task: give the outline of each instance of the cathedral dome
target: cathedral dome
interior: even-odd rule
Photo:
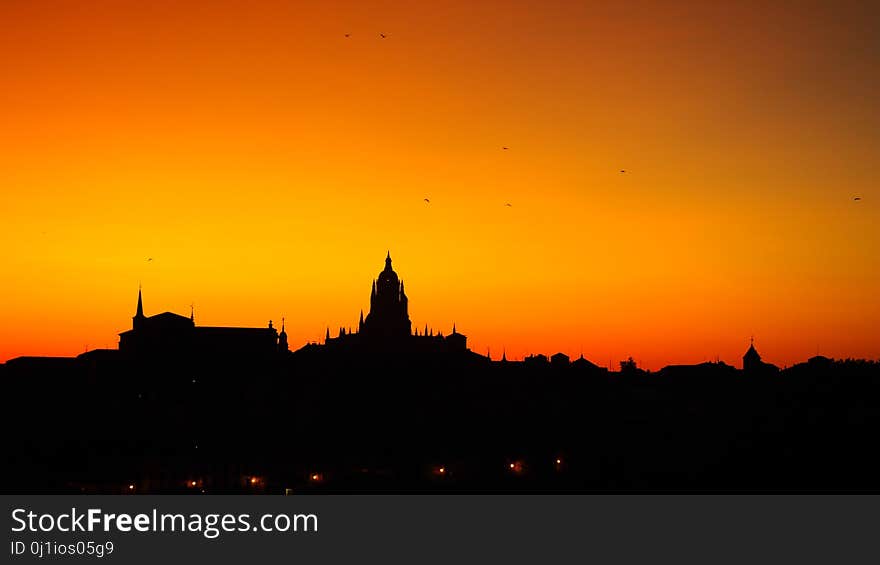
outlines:
[[[378,277],[378,289],[381,294],[384,289],[391,290],[395,292],[398,290],[399,282],[398,276],[392,268],[391,264],[390,251],[385,259],[385,267],[383,271],[381,271]]]
[[[370,301],[370,311],[364,320],[363,324],[359,323],[359,330],[363,330],[365,336],[401,337],[411,335],[411,323],[408,316],[408,300],[405,293],[403,283],[392,268],[392,261],[389,252],[385,260],[385,266],[373,284]]]

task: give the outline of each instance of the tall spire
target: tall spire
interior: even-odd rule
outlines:
[[[136,313],[135,318],[143,318],[144,316],[142,298],[142,291],[140,285],[139,286]]]
[[[278,350],[282,352],[289,351],[288,338],[285,329],[285,319],[286,318],[282,317],[282,328],[280,333],[278,337]]]
[[[364,322],[363,310],[361,308],[358,326],[358,333],[359,333],[363,330]]]
[[[386,257],[385,262],[385,269],[390,271],[391,269],[392,271],[392,265],[391,267],[392,260],[390,256],[390,250],[389,250]]]

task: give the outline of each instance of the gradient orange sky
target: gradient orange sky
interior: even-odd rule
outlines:
[[[836,357],[880,357],[880,190],[880,53],[878,9],[845,2],[455,2],[73,1],[4,0],[0,5],[0,239],[3,243],[0,289],[0,361],[20,355],[69,355],[117,344],[117,333],[130,327],[139,282],[143,284],[146,314],[195,309],[197,325],[264,325],[285,315],[292,348],[322,338],[326,327],[355,326],[388,248],[408,291],[412,323],[449,332],[454,321],[476,352],[519,358],[528,353],[583,355],[602,366],[630,355],[647,368],[719,358],[738,365],[752,334],[764,359],[784,366],[819,353]]]

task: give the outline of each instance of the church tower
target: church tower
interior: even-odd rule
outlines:
[[[370,301],[370,310],[362,324],[359,323],[359,330],[367,338],[393,339],[411,336],[411,322],[408,315],[408,299],[405,293],[403,282],[399,280],[398,276],[392,268],[392,261],[389,252],[385,260],[385,268],[373,282]]]
[[[139,286],[136,313],[133,318],[133,322],[132,326],[135,330],[140,328],[146,318],[143,311],[142,292]]]
[[[279,351],[284,352],[289,351],[288,338],[285,328],[285,319],[286,318],[282,317],[282,326],[281,331],[279,335],[278,342],[278,347]]]
[[[764,364],[760,356],[754,346],[754,339],[752,337],[749,348],[743,357],[743,370],[746,372],[756,372],[761,370]]]

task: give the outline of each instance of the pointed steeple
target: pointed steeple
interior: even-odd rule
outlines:
[[[143,306],[142,299],[142,291],[139,285],[137,304],[135,318],[144,318]]]
[[[132,329],[136,330],[142,327],[146,319],[143,309],[142,292],[139,284],[136,313],[133,317]]]
[[[456,324],[454,323],[453,325],[452,334],[456,334],[457,333],[456,328]]]
[[[285,319],[286,318],[282,317],[282,328],[278,340],[278,348],[280,352],[289,351],[288,338],[285,329]]]
[[[503,349],[503,353],[502,356],[501,361],[506,363],[507,362],[506,353],[506,349]]]
[[[392,260],[390,256],[390,250],[389,250],[386,257],[385,262],[385,270],[387,271],[391,271],[392,269]]]
[[[328,328],[327,326],[325,337],[325,344],[329,342],[330,338],[329,326]]]
[[[363,330],[364,322],[363,310],[361,308],[358,326],[358,333],[359,333]]]

